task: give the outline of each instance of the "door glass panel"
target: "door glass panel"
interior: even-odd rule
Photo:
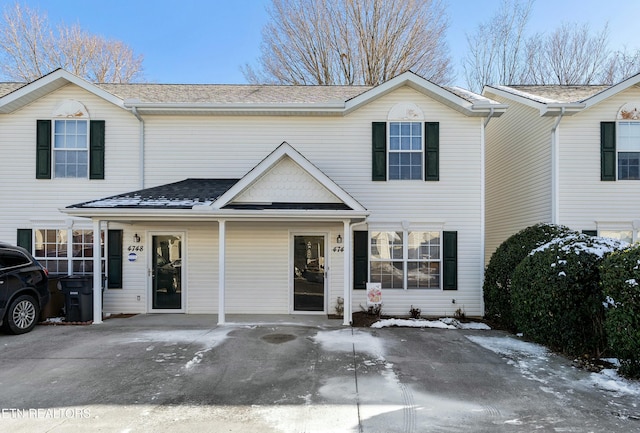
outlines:
[[[182,290],[181,286],[182,272],[182,237],[179,235],[153,235],[152,241],[152,309],[181,309]]]
[[[325,286],[324,282],[325,270],[325,242],[323,236],[294,236],[294,311],[324,311],[324,306]]]

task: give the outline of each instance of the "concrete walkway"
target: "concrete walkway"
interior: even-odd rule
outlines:
[[[640,431],[640,413],[637,396],[617,395],[595,388],[589,381],[589,373],[572,368],[566,359],[552,355],[527,362],[505,358],[471,341],[469,337],[505,339],[506,334],[496,331],[472,331],[400,328],[368,329],[343,327],[340,320],[328,320],[322,316],[227,316],[228,325],[218,327],[216,315],[141,315],[128,318],[114,318],[94,326],[38,326],[32,333],[19,336],[0,335],[0,431],[23,432],[337,432],[509,432],[552,431],[581,432],[596,431],[625,432]]]

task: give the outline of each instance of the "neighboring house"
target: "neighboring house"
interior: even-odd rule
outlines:
[[[54,275],[89,274],[100,266],[104,275],[94,274],[95,294],[105,279],[105,296],[95,298],[94,312],[125,313],[217,313],[220,324],[228,313],[272,314],[308,313],[334,314],[342,301],[347,325],[352,312],[366,306],[365,283],[378,281],[383,286],[383,313],[407,315],[412,305],[428,315],[450,315],[459,309],[471,316],[482,316],[482,292],[484,221],[484,127],[491,117],[501,116],[506,106],[456,88],[443,88],[408,72],[376,87],[326,86],[91,84],[60,69],[27,85],[0,83],[0,210],[0,238],[28,247]]]
[[[487,198],[486,261],[504,239],[521,229],[540,222],[560,224],[585,233],[621,239],[631,242],[637,241],[640,227],[640,156],[640,74],[612,86],[485,86],[483,95],[509,105],[506,114],[490,123],[487,128],[486,168],[487,172],[486,194]]]

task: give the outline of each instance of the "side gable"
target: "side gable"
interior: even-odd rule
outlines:
[[[57,69],[51,73],[42,77],[11,92],[0,98],[0,114],[7,114],[15,111],[31,103],[44,96],[69,84],[73,84],[119,107],[124,108],[123,100],[105,91],[97,86],[62,69]]]
[[[409,71],[402,74],[346,102],[345,109],[345,114],[355,110],[403,86],[407,86],[467,116],[473,117],[500,116],[508,106],[457,87],[445,88],[431,82]]]

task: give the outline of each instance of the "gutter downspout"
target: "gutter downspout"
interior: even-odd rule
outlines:
[[[346,242],[347,237],[349,240],[348,248],[345,248],[344,266],[345,270],[343,274],[347,277],[344,283],[344,293],[343,326],[350,326],[352,323],[352,295],[353,289],[352,285],[353,279],[353,270],[351,265],[353,252],[353,242],[350,241],[353,230],[355,226],[367,223],[366,217],[364,221],[348,223],[344,221],[344,231],[343,235]]]
[[[140,189],[144,189],[145,183],[145,161],[144,157],[145,149],[145,125],[143,119],[138,112],[136,107],[134,105],[130,110],[135,117],[139,120],[139,163]]]
[[[486,202],[486,178],[485,180],[486,172],[485,168],[486,160],[486,151],[485,153],[486,143],[485,138],[487,126],[494,114],[494,108],[490,108],[490,111],[486,119],[483,123],[481,129],[481,174],[480,172],[481,180],[480,184],[481,192],[481,198],[480,205],[481,209],[480,216],[480,259],[480,295],[481,293],[480,304],[483,317],[484,315],[484,295],[483,290],[484,282],[485,260],[485,252],[486,244],[485,240],[486,232]]]
[[[558,127],[565,113],[565,107],[561,107],[561,112],[551,130],[552,136],[552,156],[551,154],[552,161],[552,213],[551,224],[559,224],[559,134]]]

